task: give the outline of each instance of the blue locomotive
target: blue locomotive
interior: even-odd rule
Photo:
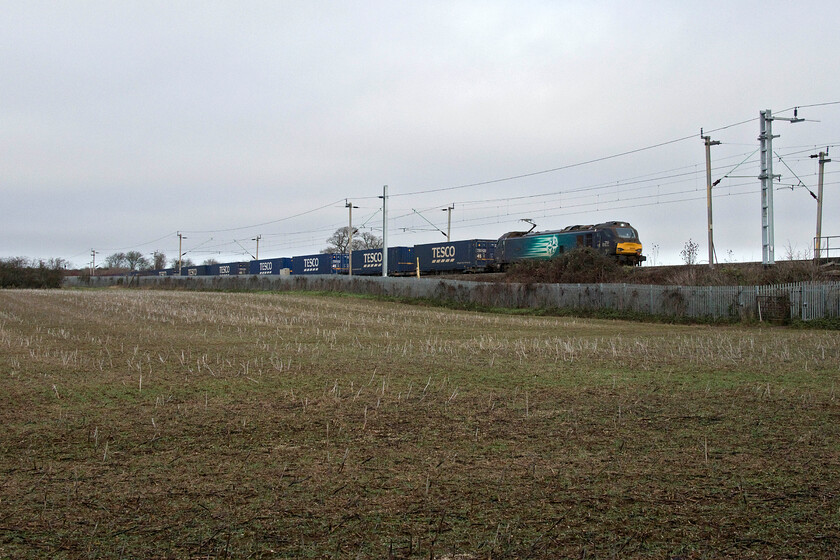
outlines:
[[[626,222],[612,221],[594,225],[573,225],[560,230],[533,232],[533,228],[526,232],[510,232],[503,235],[497,242],[495,250],[496,266],[501,269],[512,263],[523,260],[541,260],[553,258],[575,248],[590,247],[610,256],[617,258],[620,263],[628,265],[638,265],[646,259],[642,254],[642,246],[636,229]]]

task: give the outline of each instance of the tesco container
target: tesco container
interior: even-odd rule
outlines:
[[[171,276],[177,274],[177,270],[173,268],[168,268],[166,269],[155,269],[139,271],[133,274],[139,276]]]
[[[296,275],[303,274],[337,274],[342,272],[342,263],[345,270],[347,256],[341,254],[324,253],[320,254],[293,257],[292,262],[292,274]]]
[[[279,258],[256,260],[250,261],[249,266],[249,273],[256,275],[279,275],[283,269],[292,270],[292,258],[283,257]]]
[[[197,265],[199,266],[181,267],[181,276],[204,276],[209,275],[209,265]]]
[[[231,263],[224,263],[208,265],[208,274],[215,276],[236,276],[247,272],[247,263],[237,262]]]
[[[352,251],[352,273],[355,275],[382,275],[382,259],[383,253],[382,249],[368,249],[362,250]],[[414,273],[416,269],[413,253],[413,247],[388,247],[388,275],[406,275]]]
[[[486,270],[494,263],[496,240],[475,239],[471,240],[414,245],[414,257],[418,259],[421,273],[459,272],[478,272]]]

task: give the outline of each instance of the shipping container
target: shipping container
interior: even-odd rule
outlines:
[[[282,270],[286,269],[291,273],[292,265],[292,258],[283,257],[279,258],[256,260],[250,261],[249,266],[249,273],[256,275],[274,275],[281,274]]]
[[[209,265],[197,265],[199,266],[181,267],[181,276],[204,276],[209,275]]]
[[[235,276],[247,273],[248,268],[248,263],[238,262],[233,262],[231,263],[224,263],[207,265],[208,267],[208,274],[215,276]]]
[[[471,240],[414,245],[414,258],[419,260],[420,269],[421,273],[457,272],[479,272],[487,270],[494,263],[496,240],[475,239]]]
[[[176,274],[176,269],[172,268],[166,269],[151,269],[132,272],[132,275],[137,276],[171,276]]]
[[[333,274],[348,274],[349,270],[349,254],[332,253],[333,263]]]
[[[352,258],[352,271],[354,275],[382,275],[382,249],[367,249],[361,250],[353,251]],[[404,275],[413,274],[416,269],[413,253],[413,247],[388,247],[388,275]]]
[[[292,274],[296,275],[305,274],[337,274],[341,272],[342,266],[346,269],[347,255],[324,253],[320,254],[293,257],[292,262]]]

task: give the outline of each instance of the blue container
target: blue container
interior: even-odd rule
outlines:
[[[420,269],[421,273],[459,272],[478,272],[486,270],[494,263],[496,240],[475,239],[471,240],[414,245],[414,257],[419,260]]]
[[[171,276],[176,274],[176,270],[172,268],[167,269],[153,269],[137,271],[132,273],[132,275],[137,276]]]
[[[209,274],[209,265],[197,265],[199,266],[183,267],[181,269],[181,276],[205,276]]]
[[[346,269],[346,255],[325,253],[302,256],[296,256],[292,258],[292,274],[338,274],[341,270],[341,265],[344,261]]]
[[[352,271],[354,275],[382,275],[382,249],[368,249],[362,250],[352,251]],[[389,275],[402,275],[413,274],[417,268],[414,259],[413,247],[388,247],[388,271]]]
[[[231,263],[225,263],[208,265],[208,274],[215,276],[236,276],[247,272],[247,263],[235,262]]]
[[[332,273],[337,274],[347,274],[349,270],[349,254],[332,253],[332,265],[333,269]]]
[[[283,257],[281,258],[254,260],[249,262],[249,273],[256,275],[279,275],[283,269],[292,269],[292,258]]]

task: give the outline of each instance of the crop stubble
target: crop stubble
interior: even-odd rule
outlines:
[[[835,388],[840,376],[840,334],[773,328],[656,325],[582,319],[521,317],[453,311],[352,298],[288,294],[237,294],[94,290],[90,291],[0,291],[0,364],[3,429],[0,438],[0,557],[110,558],[115,557],[415,557],[419,558],[622,557],[837,557],[840,544],[840,417]]]

